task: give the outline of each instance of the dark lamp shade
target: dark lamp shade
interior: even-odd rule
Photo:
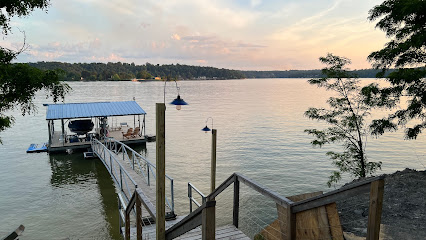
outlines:
[[[201,130],[206,132],[208,131],[211,131],[211,129],[207,127],[207,125],[202,129]]]
[[[188,103],[186,103],[182,98],[181,100],[180,95],[178,95],[176,99],[175,99],[169,104],[176,105],[188,105]]]

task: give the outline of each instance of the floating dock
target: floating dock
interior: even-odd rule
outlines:
[[[46,119],[48,123],[49,139],[47,146],[47,152],[62,152],[75,149],[86,149],[91,148],[90,139],[95,138],[101,141],[106,138],[114,138],[128,145],[144,143],[151,141],[155,141],[155,137],[146,135],[145,118],[146,112],[134,101],[125,101],[123,102],[100,102],[78,103],[54,104],[45,104],[47,107]],[[89,121],[93,123],[90,128],[85,131],[76,131],[73,124],[78,121],[85,122]],[[117,118],[123,116],[133,116],[133,125],[127,124],[127,122],[121,122],[118,124]],[[116,118],[116,125],[111,119]],[[73,127],[69,127],[72,122]]]

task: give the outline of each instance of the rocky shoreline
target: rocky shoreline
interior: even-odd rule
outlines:
[[[417,239],[421,240],[426,239],[426,171],[418,171],[410,169],[396,172],[392,174],[385,174],[385,184],[381,225],[381,239],[388,239],[395,240],[404,239],[406,240]],[[342,226],[346,239],[363,239],[366,235],[366,226],[368,215],[368,204],[369,194],[363,194],[337,203]]]

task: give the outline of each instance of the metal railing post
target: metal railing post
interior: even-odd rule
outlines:
[[[240,187],[240,183],[237,176],[235,176],[234,183],[234,191],[233,208],[233,224],[237,229],[239,225],[239,197]]]
[[[172,204],[171,209],[171,210],[174,214],[174,188],[173,179],[169,180],[171,181],[171,206]]]
[[[132,167],[134,170],[135,162],[135,155],[133,151],[132,153]]]
[[[188,184],[188,196],[189,200],[190,214],[192,211],[192,189],[189,183]]]
[[[150,186],[150,165],[149,167],[148,163],[146,163],[147,173],[147,178],[148,186]]]
[[[123,191],[123,187],[122,176],[122,169],[120,166],[120,187],[121,191]]]

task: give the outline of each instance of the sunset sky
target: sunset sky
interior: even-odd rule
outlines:
[[[331,53],[352,59],[351,69],[371,68],[370,63],[365,59],[372,51],[381,49],[387,40],[383,32],[375,28],[375,23],[367,21],[368,11],[383,0],[220,0],[107,0],[52,0],[47,13],[38,9],[29,17],[12,19],[12,33],[0,39],[0,46],[18,50],[22,45],[24,36],[20,31],[24,31],[29,48],[17,58],[19,62],[53,61],[70,62],[125,62],[139,64],[149,62],[153,64],[169,64],[174,63],[245,70],[270,70],[315,69],[324,67],[318,62],[318,57]]]

